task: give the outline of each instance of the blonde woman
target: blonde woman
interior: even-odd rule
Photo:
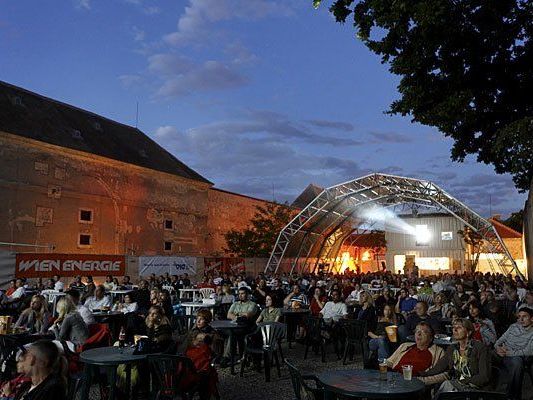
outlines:
[[[373,330],[375,326],[376,320],[376,313],[374,305],[374,301],[371,294],[367,290],[360,294],[360,305],[361,307],[357,313],[357,320],[363,320],[367,321],[367,330]]]
[[[16,327],[25,329],[32,334],[44,334],[49,328],[53,319],[48,309],[46,299],[41,295],[34,295],[31,300],[30,307],[26,309],[22,312],[15,325]]]
[[[87,339],[89,335],[88,327],[79,313],[78,313],[74,304],[69,298],[63,296],[57,303],[56,308],[58,315],[56,320],[50,329],[53,331],[57,340],[64,340],[72,342],[77,347],[82,345]]]
[[[160,350],[166,350],[172,343],[172,329],[170,323],[161,306],[157,305],[149,307],[148,315],[145,320],[147,335],[150,339],[159,345]]]

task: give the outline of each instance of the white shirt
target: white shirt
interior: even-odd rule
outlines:
[[[335,304],[333,301],[328,301],[320,312],[325,320],[330,319],[337,321],[348,314],[348,310],[346,304],[341,301]]]
[[[116,311],[120,311],[125,314],[128,313],[137,311],[138,307],[137,302],[134,302],[130,303],[121,303],[121,308],[119,308],[117,304],[113,307],[113,310]]]
[[[54,286],[54,290],[57,291],[61,291],[61,293],[64,289],[64,283],[58,280],[59,281],[55,282]]]
[[[25,294],[25,290],[24,287],[19,287],[8,297],[11,299],[17,299],[21,297]]]
[[[111,300],[109,296],[105,296],[101,299],[99,301],[96,297],[92,296],[94,297],[90,297],[86,300],[85,305],[90,311],[92,311],[96,309],[101,309],[104,307],[111,307]]]
[[[77,306],[77,310],[86,324],[89,325],[96,323],[96,321],[90,310],[84,305],[82,304],[78,304]]]

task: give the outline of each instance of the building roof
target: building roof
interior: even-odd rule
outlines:
[[[522,234],[511,228],[494,218],[489,218],[488,220],[494,227],[501,238],[522,238]]]
[[[293,202],[291,205],[293,207],[303,209],[321,193],[325,189],[317,185],[310,183],[304,190]]]
[[[0,131],[92,154],[206,183],[212,183],[180,161],[137,128],[116,122],[101,116],[0,81]]]

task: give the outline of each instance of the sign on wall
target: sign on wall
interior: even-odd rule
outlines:
[[[164,256],[144,256],[139,258],[139,276],[148,276],[153,273],[159,276],[168,273],[171,275],[182,275],[186,273],[190,275],[196,275],[196,257],[186,257]]]
[[[16,255],[16,263],[15,276],[18,278],[43,278],[58,275],[65,277],[70,277],[79,275],[104,276],[108,275],[121,276],[125,274],[125,257],[120,255],[101,255],[79,254],[39,254],[21,253]]]
[[[441,232],[441,240],[444,241],[449,241],[453,240],[453,232]]]
[[[227,258],[219,257],[217,258],[204,258],[205,273],[245,273],[245,262],[244,258],[226,257]]]

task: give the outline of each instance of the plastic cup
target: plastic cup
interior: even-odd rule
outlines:
[[[403,379],[409,381],[412,379],[412,370],[413,366],[411,365],[403,365],[402,368],[403,375]]]
[[[388,338],[391,343],[396,343],[397,341],[397,331],[398,327],[396,325],[386,326],[385,330]]]
[[[388,367],[385,359],[379,363],[380,380],[387,380],[387,373]]]

